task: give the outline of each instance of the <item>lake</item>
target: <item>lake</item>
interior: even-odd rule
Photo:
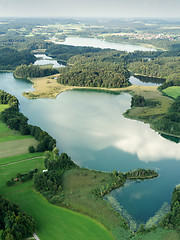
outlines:
[[[86,168],[104,171],[111,171],[115,170],[122,171],[127,171],[139,168],[149,168],[157,170],[159,174],[158,178],[137,183],[133,182],[128,182],[124,188],[114,190],[110,195],[122,208],[128,212],[134,220],[145,223],[149,218],[154,216],[159,209],[165,205],[169,205],[172,191],[176,185],[180,183],[180,177],[179,173],[180,165],[180,143],[173,142],[163,137],[149,127],[149,125],[141,122],[124,118],[122,114],[130,107],[131,96],[126,93],[116,95],[103,92],[89,91],[68,91],[61,94],[55,99],[27,99],[21,95],[22,92],[32,90],[32,84],[28,81],[13,78],[12,73],[0,73],[0,88],[14,95],[19,99],[20,105],[20,111],[24,113],[29,119],[30,124],[37,125],[50,134],[57,140],[57,145],[61,152],[65,152],[79,165]]]
[[[57,42],[59,41],[53,41],[54,43],[59,44],[76,46],[91,47],[106,49],[113,49],[117,50],[130,52],[137,51],[156,51],[156,49],[152,48],[145,47],[140,45],[136,45],[119,43],[108,42],[100,39],[95,38],[91,38],[73,37],[68,37],[62,42],[63,41]]]
[[[142,86],[158,86],[165,82],[165,80],[163,79],[158,78],[148,77],[137,75],[135,76],[130,76],[129,81],[132,84]]]
[[[55,60],[54,60],[50,57],[46,56],[48,55],[42,54],[37,54],[33,55],[38,59],[34,62],[34,65],[52,65],[53,68],[65,67],[64,65],[60,64]]]

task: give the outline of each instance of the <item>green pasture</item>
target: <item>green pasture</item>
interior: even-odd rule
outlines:
[[[180,86],[171,86],[173,87],[169,87],[163,90],[164,93],[169,96],[175,99],[179,96],[180,96]]]
[[[83,215],[76,213],[60,207],[55,206],[49,203],[42,197],[40,193],[36,192],[32,187],[32,181],[30,181],[9,187],[6,186],[6,181],[16,176],[17,172],[25,173],[32,169],[37,168],[42,170],[44,165],[42,158],[26,161],[10,165],[0,167],[0,174],[1,178],[0,185],[0,191],[2,195],[8,198],[13,202],[17,203],[20,207],[28,213],[32,215],[36,222],[37,226],[37,234],[41,240],[67,240],[82,240],[86,239],[87,240],[112,240],[113,238],[109,232],[99,223],[92,219]]]
[[[23,161],[29,159],[36,158],[44,155],[43,154],[43,153],[36,152],[34,153],[29,153],[17,155],[3,158],[0,158],[0,165],[8,164],[20,161]]]

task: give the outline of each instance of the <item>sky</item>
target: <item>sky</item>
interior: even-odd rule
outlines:
[[[0,17],[98,17],[119,18],[123,17],[152,18],[180,18],[180,0],[0,0]]]

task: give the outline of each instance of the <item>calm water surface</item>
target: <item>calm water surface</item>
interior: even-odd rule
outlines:
[[[156,51],[156,49],[144,47],[139,45],[135,45],[119,43],[116,43],[104,41],[100,39],[92,38],[73,37],[72,37],[67,37],[64,42],[60,42],[54,41],[54,43],[59,44],[69,45],[76,46],[92,47],[106,49],[112,49],[124,51],[130,52],[137,51]]]
[[[0,88],[16,96],[20,102],[20,111],[24,113],[29,119],[29,123],[39,126],[50,134],[57,140],[57,144],[61,152],[67,152],[76,163],[83,167],[104,171],[112,171],[115,169],[121,171],[126,171],[138,168],[150,168],[158,171],[159,178],[139,183],[134,183],[124,188],[115,190],[111,194],[131,215],[136,220],[145,222],[157,212],[165,202],[170,203],[171,194],[176,184],[180,183],[180,177],[179,173],[180,165],[180,144],[168,140],[162,137],[156,132],[149,128],[149,125],[137,121],[124,118],[122,114],[130,107],[130,102],[131,98],[129,94],[123,93],[119,95],[104,93],[84,91],[70,91],[62,93],[55,99],[34,99],[30,100],[25,98],[21,95],[22,92],[32,90],[32,85],[27,81],[15,79],[11,73],[0,73]]]
[[[48,55],[42,54],[37,54],[33,55],[38,59],[34,62],[34,65],[50,65],[48,64],[52,65],[53,69],[54,68],[64,67],[64,65],[60,64],[55,60],[54,60],[50,57],[46,56]]]
[[[162,84],[165,80],[157,78],[148,77],[140,76],[132,76],[129,78],[129,82],[132,84],[142,86],[158,86]]]

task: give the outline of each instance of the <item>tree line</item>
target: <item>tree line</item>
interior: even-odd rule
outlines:
[[[41,128],[37,126],[33,126],[28,124],[28,118],[23,115],[23,114],[19,112],[18,101],[15,97],[3,91],[0,91],[0,98],[2,95],[3,103],[6,101],[3,99],[7,99],[6,103],[10,103],[10,107],[1,112],[1,120],[6,123],[7,126],[11,129],[17,130],[23,135],[31,135],[35,137],[35,139],[39,141],[36,151],[41,152],[45,151],[46,150],[53,150],[53,149],[56,145],[56,140],[50,136],[47,132],[42,130]]]
[[[51,67],[44,67],[36,65],[29,64],[31,65],[22,65],[17,67],[14,72],[14,76],[20,78],[28,79],[29,78],[34,78],[47,76],[59,73],[59,71],[58,70]]]
[[[0,230],[2,230],[1,237],[2,240],[22,240],[29,237],[34,233],[35,229],[35,223],[31,216],[27,215],[26,213],[19,209],[19,208],[16,204],[12,203],[11,203],[6,199],[1,196],[0,197]]]

